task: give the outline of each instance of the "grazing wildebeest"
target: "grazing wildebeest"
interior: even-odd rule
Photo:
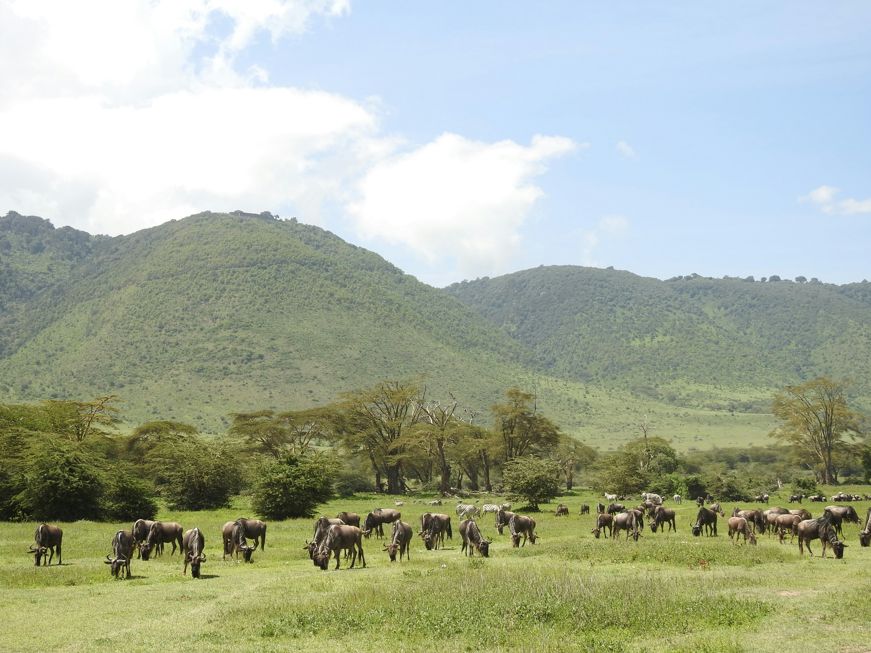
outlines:
[[[180,550],[183,544],[182,539],[183,530],[180,524],[173,522],[167,522],[155,521],[149,530],[148,536],[145,542],[140,545],[141,554],[143,561],[148,561],[152,551],[154,551],[155,555],[160,555],[163,549],[163,544],[168,543],[172,544],[171,556],[175,553],[177,544]]]
[[[247,517],[239,517],[236,521],[240,523],[244,530],[244,536],[253,540],[255,551],[258,546],[265,551],[265,544],[267,524],[260,520],[245,518]]]
[[[676,531],[675,510],[667,509],[662,506],[657,506],[654,512],[653,519],[651,522],[651,529],[654,534],[661,525],[668,524],[670,530]],[[663,525],[662,531],[665,530]]]
[[[430,513],[424,513],[421,517],[421,530],[418,534],[422,539],[427,550],[438,549],[444,545],[445,536],[452,540],[451,518],[448,514]]]
[[[596,527],[591,530],[595,537],[598,539],[602,530],[607,528],[609,537],[613,536],[613,522],[614,518],[613,515],[602,513],[597,516]]]
[[[725,513],[721,506],[718,502],[717,502],[710,504],[710,510],[711,510],[719,514],[721,517],[725,517]]]
[[[717,512],[704,506],[699,509],[696,522],[692,525],[692,532],[693,536],[701,536],[703,527],[708,536],[717,536]]]
[[[733,536],[739,535],[743,535],[745,543],[746,544],[749,538],[750,544],[755,545],[757,544],[755,535],[748,522],[744,517],[735,516],[728,518],[728,534],[733,543],[737,543],[737,536],[733,540]]]
[[[843,536],[842,529],[842,521],[859,524],[860,519],[857,512],[853,506],[832,506],[825,507],[824,514],[829,513],[831,521],[838,535]]]
[[[621,530],[626,530],[626,540],[631,535],[636,542],[642,534],[639,531],[637,518],[638,514],[636,511],[627,511],[615,515],[613,525],[612,538],[617,539]]]
[[[362,567],[366,566],[362,543],[363,532],[359,528],[345,525],[334,525],[329,528],[326,538],[314,555],[314,564],[323,570],[327,570],[331,554],[335,554],[336,565],[335,569],[339,569],[340,563],[339,554],[340,550],[350,550],[352,558],[350,568],[354,568],[358,555],[362,563]]]
[[[503,528],[508,525],[509,521],[516,513],[515,513],[503,508],[502,507],[496,516],[495,526],[498,532],[501,536],[503,533]]]
[[[826,548],[830,545],[835,553],[835,557],[839,559],[843,558],[843,549],[848,545],[838,540],[835,528],[827,513],[822,517],[810,520],[805,520],[799,523],[797,529],[799,540],[799,545],[800,555],[804,552],[803,547],[807,546],[808,553],[813,556],[810,546],[810,541],[814,539],[820,539],[822,543],[823,552],[821,557],[825,558]]]
[[[364,536],[368,538],[374,529],[379,538],[384,538],[383,528],[383,524],[392,523],[400,519],[401,515],[400,511],[392,509],[383,509],[379,508],[367,514],[362,531]]]
[[[132,532],[134,539],[134,545],[136,549],[136,553],[137,559],[141,557],[140,547],[147,539],[151,526],[154,522],[153,520],[137,519],[132,526]]]
[[[679,494],[675,494],[673,497],[673,501],[678,504],[682,504],[682,496]]]
[[[535,520],[529,517],[515,514],[510,518],[508,523],[510,532],[512,539],[513,547],[524,546],[528,538],[532,545],[536,543],[537,536],[534,531],[536,524]],[[522,545],[519,543],[522,535],[523,541]]]
[[[767,523],[766,519],[762,511],[757,509],[749,510],[742,510],[737,507],[735,507],[731,516],[735,517],[735,516],[745,518],[750,526],[760,533],[764,533],[766,529]]]
[[[868,547],[871,542],[871,508],[869,508],[866,518],[865,526],[859,535],[860,545],[863,547]]]
[[[133,551],[135,544],[134,537],[132,531],[119,530],[115,534],[112,540],[112,554],[106,556],[104,563],[110,565],[111,575],[117,579],[122,578],[122,569],[124,572],[123,577],[129,578],[131,576],[130,567],[130,562],[133,555]]]
[[[583,515],[591,513],[590,512],[590,506],[587,504],[582,504],[580,508],[579,515]]]
[[[824,502],[826,501],[826,497],[820,494],[815,494],[817,495],[812,495],[808,497],[810,501],[815,502]]]
[[[314,560],[314,556],[316,552],[321,546],[327,535],[330,527],[334,525],[345,525],[341,519],[337,518],[328,518],[322,515],[315,523],[313,535],[311,541],[306,543],[305,549],[308,550],[310,559]]]
[[[556,509],[555,516],[569,516],[569,508],[563,504],[559,504]]]
[[[605,505],[603,503],[599,502],[596,507],[596,514],[600,514],[605,513],[606,509]]]
[[[253,563],[252,554],[256,548],[249,545],[246,538],[246,531],[244,523],[240,519],[233,522],[230,535],[230,553],[235,555],[238,561],[239,552],[242,552],[244,562]]]
[[[403,555],[407,555],[410,562],[410,551],[409,546],[413,533],[411,526],[400,520],[393,522],[393,527],[390,544],[384,544],[384,548],[388,553],[389,558],[391,562],[395,562],[397,551],[401,562]]]
[[[36,529],[34,538],[36,546],[31,543],[28,553],[33,553],[35,560],[35,566],[40,566],[41,561],[46,566],[50,564],[56,550],[58,557],[58,565],[61,565],[63,531],[59,527],[42,523]]]
[[[200,578],[200,565],[207,560],[204,551],[204,537],[199,528],[196,527],[185,532],[182,539],[181,553],[184,561],[183,575],[186,575],[187,567],[190,563],[193,578]]]
[[[806,496],[802,494],[797,494],[795,495],[790,495],[788,502],[791,503],[795,502],[802,503],[802,499]]]
[[[764,494],[754,496],[754,502],[759,503],[763,503],[768,504],[769,500],[769,495],[765,493],[762,493]]]
[[[777,530],[780,543],[784,542],[787,531],[790,535],[790,543],[792,543],[797,532],[797,527],[800,522],[804,520],[802,516],[789,513],[787,514],[777,515],[775,519],[774,527]]]
[[[360,527],[360,517],[358,513],[344,511],[337,514],[336,518],[342,521],[346,525]]]
[[[616,503],[611,503],[607,508],[607,514],[615,514],[621,512],[625,509],[625,505]]]
[[[462,545],[461,552],[468,550],[468,556],[472,557],[476,548],[482,556],[486,558],[489,554],[489,548],[490,542],[483,537],[476,522],[471,519],[467,519],[460,522],[459,529],[462,539]]]
[[[812,519],[812,514],[806,509],[803,508],[799,509],[793,509],[789,510],[789,514],[797,515],[801,517],[802,520]]]

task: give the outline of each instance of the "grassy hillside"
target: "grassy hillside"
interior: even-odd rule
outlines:
[[[718,537],[691,537],[690,528],[698,508],[689,502],[677,507],[677,532],[653,533],[646,527],[639,542],[592,537],[593,515],[577,516],[582,501],[594,506],[599,497],[583,494],[559,499],[570,507],[570,517],[553,517],[554,503],[535,516],[539,541],[514,550],[507,534],[497,535],[491,515],[479,520],[483,535],[493,541],[490,558],[464,558],[454,517],[454,537],[443,550],[426,551],[416,533],[411,542],[411,559],[391,564],[378,539],[364,540],[366,569],[315,569],[303,549],[312,532],[312,519],[269,523],[266,548],[255,552],[253,565],[221,560],[220,525],[250,511],[243,502],[227,510],[194,513],[164,512],[158,517],[203,529],[207,556],[199,581],[183,575],[179,554],[131,563],[132,580],[113,581],[104,562],[114,532],[131,524],[64,523],[63,566],[36,568],[26,551],[36,525],[0,523],[0,598],[5,606],[0,651],[162,651],[170,641],[174,650],[420,651],[435,648],[447,651],[698,651],[867,650],[867,581],[871,568],[871,549],[859,547],[856,524],[844,525],[844,540],[850,543],[843,560],[822,559],[819,540],[811,545],[817,557],[800,556],[797,547],[761,535],[757,547],[731,544],[721,519]],[[372,510],[380,499],[362,496],[321,505],[321,514]],[[403,520],[415,526],[428,506],[410,496],[402,509]],[[480,497],[481,504],[503,498]],[[864,517],[868,503],[856,506]],[[787,498],[772,496],[772,506]]]
[[[538,268],[500,277],[452,285],[446,290],[534,352],[536,362],[543,372],[600,386],[625,388],[636,395],[678,406],[742,412],[766,409],[773,389],[822,374],[855,380],[859,402],[867,409],[871,406],[871,283],[844,286],[778,281],[762,283],[733,279],[716,280],[694,276],[665,281],[640,277],[628,272],[564,266]]]
[[[320,229],[267,216],[203,214],[100,243],[64,279],[33,297],[15,316],[19,331],[7,341],[7,354],[0,362],[0,393],[6,400],[89,396],[113,391],[125,399],[124,416],[134,421],[158,416],[186,421],[215,430],[227,412],[255,407],[299,407],[335,399],[338,393],[372,384],[383,378],[405,378],[422,375],[437,397],[452,391],[478,405],[488,406],[509,383],[523,356],[522,348],[456,300],[413,279],[371,252],[353,246]]]

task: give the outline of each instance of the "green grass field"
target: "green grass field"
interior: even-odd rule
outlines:
[[[453,541],[442,551],[426,551],[415,534],[410,560],[391,564],[377,539],[364,541],[367,568],[321,571],[313,566],[303,548],[312,531],[313,519],[270,523],[265,551],[256,551],[252,565],[221,560],[220,525],[248,511],[244,501],[227,510],[193,513],[162,513],[159,517],[204,530],[208,557],[199,580],[183,576],[179,554],[145,562],[133,560],[131,580],[114,581],[103,562],[115,530],[131,524],[64,523],[63,565],[36,569],[27,551],[36,524],[0,523],[0,599],[6,607],[0,638],[0,651],[377,651],[772,651],[795,650],[864,651],[871,649],[868,591],[871,586],[871,549],[859,548],[856,525],[845,525],[845,559],[801,558],[796,545],[783,545],[763,535],[757,547],[732,545],[721,519],[718,538],[693,538],[689,530],[697,509],[689,501],[678,507],[678,533],[653,534],[647,527],[639,542],[592,538],[593,516],[578,517],[580,503],[596,504],[591,493],[561,498],[571,509],[570,517],[554,518],[551,503],[536,517],[539,543],[512,550],[509,537],[496,534],[491,514],[480,520],[484,535],[493,540],[490,559],[462,557],[455,514]],[[360,497],[328,503],[320,512],[331,516],[344,509],[364,513],[380,504],[393,504],[383,497]],[[404,520],[418,528],[420,515],[430,507],[409,497],[401,508]],[[864,519],[869,502],[853,504]],[[453,514],[453,502],[435,510]],[[772,497],[771,505],[784,505],[785,497]],[[805,504],[817,516],[821,504]]]

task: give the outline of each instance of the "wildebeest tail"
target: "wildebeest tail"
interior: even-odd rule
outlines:
[[[266,535],[267,525],[263,523],[263,527],[261,533],[261,549],[265,551],[265,545]]]
[[[452,539],[452,534],[451,523],[450,518],[447,522],[446,531],[449,538],[450,539]]]

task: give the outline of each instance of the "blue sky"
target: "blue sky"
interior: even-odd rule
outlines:
[[[72,12],[61,2],[0,3],[0,97],[0,209],[32,213],[94,232],[125,233],[201,210],[268,210],[330,229],[349,241],[372,249],[415,276],[434,285],[550,264],[612,266],[659,279],[693,272],[708,276],[807,276],[839,284],[868,278],[871,237],[871,5],[864,3],[681,3],[477,2],[402,3],[307,0],[237,3],[230,0],[85,3]]]

